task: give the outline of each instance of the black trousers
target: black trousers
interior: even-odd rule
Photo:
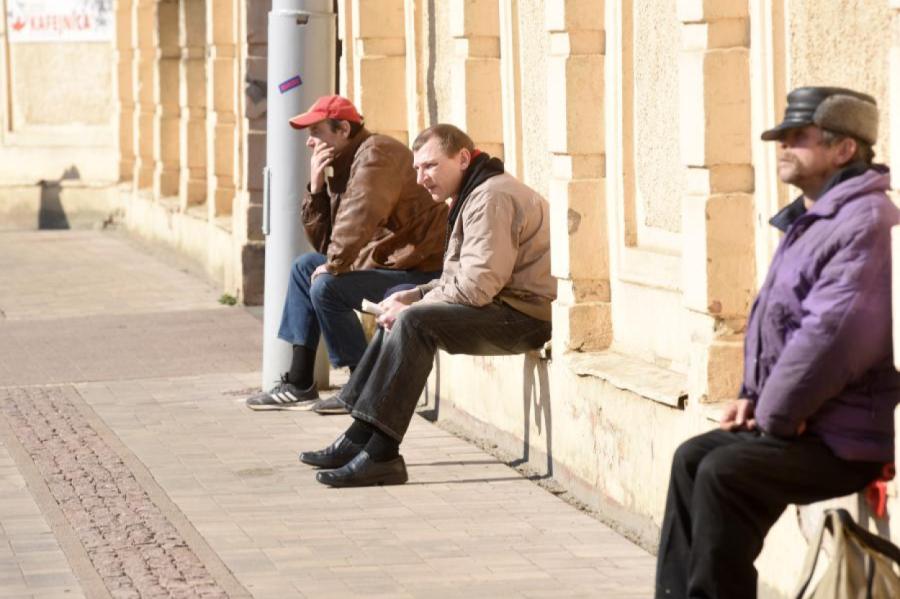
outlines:
[[[818,439],[809,434],[789,441],[753,432],[730,432],[716,430],[689,439],[676,450],[673,461],[657,562],[656,598],[751,599],[757,597],[757,573],[752,563],[761,551],[766,534],[789,504],[806,504],[859,491],[880,474],[882,464],[874,462],[853,462],[839,459]]]

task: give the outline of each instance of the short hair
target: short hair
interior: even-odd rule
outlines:
[[[418,134],[412,145],[412,149],[415,153],[428,142],[432,139],[437,139],[440,148],[446,156],[456,156],[463,148],[470,152],[474,151],[474,143],[470,137],[460,129],[453,125],[444,123],[434,125],[425,129]]]
[[[857,146],[856,152],[847,164],[861,161],[868,165],[872,164],[875,154],[872,145],[854,136],[822,128],[821,131],[822,140],[825,145],[831,146],[846,138],[851,138],[856,142]]]
[[[350,121],[346,121],[350,126],[350,130],[349,137],[354,137],[364,126],[362,122]],[[326,119],[332,131],[335,132],[339,129],[343,120],[330,118]]]

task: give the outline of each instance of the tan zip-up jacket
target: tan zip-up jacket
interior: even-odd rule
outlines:
[[[479,307],[498,300],[534,318],[550,321],[550,303],[556,296],[556,281],[550,273],[550,236],[548,203],[539,194],[507,173],[503,173],[487,180],[473,190],[453,228],[444,260],[442,277],[419,287],[426,302],[446,302]]]
[[[443,203],[434,201],[425,189],[416,183],[416,173],[412,166],[412,153],[405,145],[388,136],[370,133],[365,128],[350,140],[350,144],[333,161],[334,176],[327,180],[327,189],[312,195],[308,189],[301,207],[302,220],[308,239],[315,250],[326,255],[328,272],[338,274],[353,270],[375,269],[416,270],[426,272],[440,270],[446,232],[447,206]]]

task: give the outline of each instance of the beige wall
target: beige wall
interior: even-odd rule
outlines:
[[[784,93],[793,85],[827,83],[870,90],[888,110],[886,57],[890,44],[888,3],[859,1],[829,10],[810,0],[637,1],[619,0],[464,0],[435,3],[436,15],[405,43],[407,53],[426,46],[435,53],[406,58],[419,77],[432,63],[431,80],[406,87],[427,94],[412,105],[434,106],[436,120],[459,123],[506,160],[512,170],[550,199],[554,273],[559,283],[559,298],[554,306],[553,360],[538,357],[488,358],[439,355],[426,397],[444,420],[498,444],[511,458],[528,459],[546,469],[584,501],[611,514],[652,546],[660,523],[671,455],[681,440],[712,427],[724,401],[735,397],[740,379],[743,331],[748,310],[777,238],[765,222],[789,195],[773,181],[773,147],[758,140],[759,131],[780,119]],[[817,513],[791,510],[778,523],[760,561],[762,596],[783,596],[795,582],[804,534],[799,523],[815,520]],[[499,97],[499,106],[486,116],[478,112],[483,98]],[[877,150],[886,154],[890,117],[885,116]],[[494,138],[497,119],[502,123],[502,143]],[[406,9],[423,3],[407,0]]]
[[[886,0],[847,0],[831,5],[815,0],[791,0],[786,4],[789,8],[787,19],[789,87],[809,85],[836,85],[849,87],[873,95],[881,107],[889,107],[888,94],[889,80],[888,59],[892,13]],[[892,116],[889,110],[881,110],[880,135],[876,150],[878,161],[887,163],[889,159],[889,147],[886,142]]]
[[[110,125],[112,118],[112,83],[113,57],[110,43],[10,43],[11,100],[12,130],[18,130],[31,126],[47,126]]]
[[[115,90],[118,131],[118,157],[114,162],[120,179],[125,225],[138,234],[173,245],[197,260],[221,285],[223,291],[248,304],[261,304],[265,246],[261,236],[262,169],[265,163],[265,98],[248,96],[247,79],[266,89],[267,19],[272,0],[119,0],[116,5],[117,35],[115,57],[119,74]]]
[[[0,177],[0,187],[6,188],[0,201],[0,217],[14,206],[30,205],[26,188],[21,194],[15,189],[45,180],[59,180],[67,171],[69,177],[78,176],[69,185],[112,184],[116,179],[113,100],[114,64],[112,42],[26,42],[6,43],[6,37],[0,47]],[[6,18],[0,18],[0,33],[5,28]]]
[[[518,36],[519,40],[516,56],[508,58],[517,61],[520,84],[520,100],[519,107],[521,128],[518,141],[521,157],[521,169],[519,173],[522,179],[545,197],[549,195],[550,173],[550,156],[547,150],[548,144],[547,93],[548,59],[550,42],[548,33],[543,23],[544,3],[539,0],[518,0]],[[506,59],[501,52],[501,60]]]
[[[685,182],[684,170],[679,159],[679,124],[678,105],[671,100],[678,97],[678,67],[680,40],[679,24],[676,17],[676,0],[639,0],[633,4],[633,57],[634,142],[635,202],[640,225],[677,233],[681,226],[681,197]]]
[[[450,18],[451,2],[435,2],[435,22],[434,26],[435,36],[431,44],[434,49],[434,61],[433,78],[434,102],[437,107],[437,122],[451,122],[454,118],[451,99],[452,91],[451,65],[454,59],[455,46],[451,31]]]

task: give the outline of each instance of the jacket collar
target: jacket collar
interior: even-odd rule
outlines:
[[[807,211],[804,204],[803,196],[801,195],[769,219],[769,224],[781,231],[786,232],[790,225],[794,222]]]
[[[771,225],[784,232],[799,218],[807,213],[820,217],[832,216],[846,203],[861,194],[876,190],[885,191],[890,185],[889,169],[883,165],[869,165],[858,161],[838,171],[826,184],[823,192],[810,210],[806,210],[802,194],[768,220]]]

